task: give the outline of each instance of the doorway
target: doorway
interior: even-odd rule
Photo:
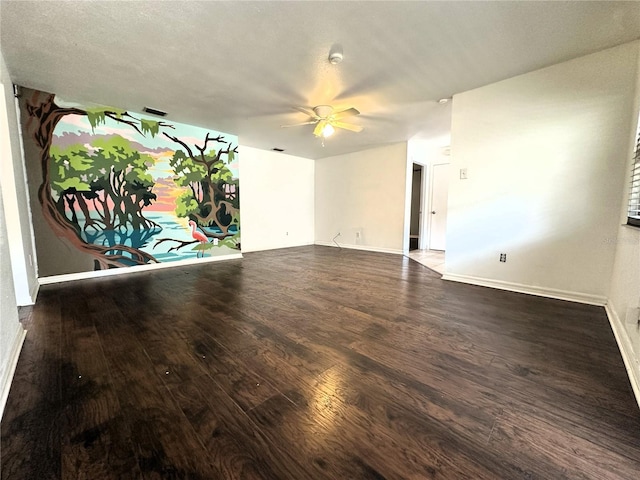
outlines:
[[[411,212],[409,230],[409,249],[406,254],[412,259],[443,275],[445,267],[446,233],[449,177],[449,165],[448,158],[444,154],[433,163],[418,164],[414,162],[412,166],[411,189]]]
[[[421,236],[423,219],[422,221],[423,175],[423,166],[413,162],[412,175],[411,202],[410,222],[409,251],[411,251],[419,249],[423,243]]]

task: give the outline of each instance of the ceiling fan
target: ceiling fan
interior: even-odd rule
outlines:
[[[316,136],[325,138],[331,135],[335,132],[335,128],[340,128],[355,132],[361,132],[363,127],[349,123],[342,122],[341,119],[346,117],[358,115],[360,112],[354,108],[350,108],[338,111],[334,111],[334,107],[327,105],[321,105],[310,109],[302,107],[293,107],[297,110],[308,115],[313,120],[290,125],[282,125],[282,127],[292,127],[296,126],[317,124],[312,133]]]

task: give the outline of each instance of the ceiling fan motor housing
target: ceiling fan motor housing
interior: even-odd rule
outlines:
[[[326,118],[330,116],[333,112],[333,107],[326,105],[319,105],[321,106],[317,106],[313,109],[317,116],[321,118]]]

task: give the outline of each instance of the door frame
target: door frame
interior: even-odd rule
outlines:
[[[411,200],[412,185],[413,177],[413,163],[422,166],[421,185],[420,211],[419,218],[419,249],[423,249],[427,248],[427,225],[428,221],[425,217],[429,200],[427,196],[430,192],[428,185],[428,181],[430,177],[429,169],[430,167],[429,161],[408,156],[406,167],[405,196],[405,218],[404,225],[403,254],[407,255],[409,251],[410,239]]]
[[[418,229],[417,233],[418,237],[418,249],[425,249],[428,240],[427,237],[428,230],[427,226],[426,209],[429,203],[427,197],[429,190],[427,180],[429,178],[428,171],[428,165],[424,164],[421,162],[412,161],[411,167],[412,171],[412,181],[410,194],[413,198],[413,170],[416,165],[420,167],[420,173],[418,213]],[[413,216],[413,202],[412,200],[410,211],[410,220]],[[411,238],[411,230],[409,233],[409,238]]]
[[[452,164],[447,147],[438,147],[431,145],[425,145],[424,142],[417,141],[413,143],[409,140],[407,148],[407,154],[405,166],[405,191],[404,214],[404,221],[402,241],[402,254],[409,255],[411,208],[411,198],[413,166],[414,163],[422,166],[423,175],[422,180],[420,227],[420,235],[419,249],[429,249],[430,219],[423,217],[428,214],[431,217],[431,193],[432,171],[433,165]]]

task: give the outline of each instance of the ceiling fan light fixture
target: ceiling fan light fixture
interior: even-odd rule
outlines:
[[[313,135],[323,139],[328,137],[335,133],[336,128],[343,129],[354,132],[360,132],[364,129],[357,125],[345,122],[341,119],[361,114],[356,108],[352,107],[335,111],[333,107],[329,105],[319,105],[311,109],[304,107],[293,107],[297,110],[309,116],[309,120],[289,125],[280,125],[284,128],[305,125],[316,125],[313,129]]]
[[[335,132],[335,128],[329,123],[328,123],[323,127],[322,131],[322,135],[325,139],[326,138],[334,134]]]

